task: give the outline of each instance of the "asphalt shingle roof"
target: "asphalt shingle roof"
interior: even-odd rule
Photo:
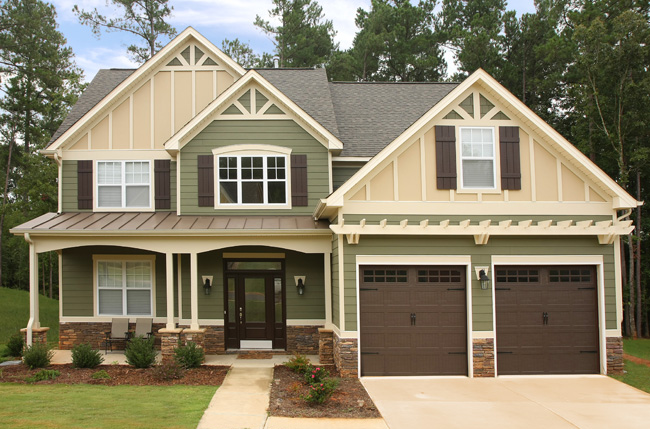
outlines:
[[[315,120],[343,142],[344,148],[340,156],[353,156],[370,157],[375,155],[398,136],[459,84],[453,83],[387,83],[328,82],[325,69],[258,69],[261,75],[286,95]],[[130,75],[135,70],[119,69],[102,69],[97,74],[52,138],[50,144],[58,138]]]

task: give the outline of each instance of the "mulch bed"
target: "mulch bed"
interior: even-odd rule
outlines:
[[[53,380],[38,381],[36,384],[77,384],[81,383],[112,386],[123,385],[154,385],[158,386],[173,385],[221,385],[230,367],[224,366],[202,366],[198,368],[187,370],[184,377],[178,380],[165,381],[157,379],[153,374],[154,368],[140,369],[125,365],[100,365],[93,369],[81,369],[73,368],[71,364],[50,365],[46,369],[60,371],[60,376]],[[5,382],[26,384],[25,378],[36,374],[40,369],[31,370],[24,364],[13,366],[3,367],[0,376],[0,382]],[[91,375],[101,370],[106,371],[111,379],[92,379]]]
[[[297,374],[283,365],[277,365],[274,370],[274,379],[272,385],[269,412],[271,416],[294,417],[330,418],[380,418],[380,414],[358,378],[339,378],[339,385],[330,399],[323,404],[312,405],[300,397],[308,393],[308,386],[304,384],[302,375]],[[339,377],[334,367],[324,365],[333,377]]]

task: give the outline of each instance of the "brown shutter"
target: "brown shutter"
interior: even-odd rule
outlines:
[[[170,177],[170,168],[171,160],[154,160],[154,175],[155,209],[171,209]]]
[[[80,161],[77,161],[78,208],[79,209],[93,209],[93,161]]]
[[[308,206],[307,166],[307,155],[291,155],[291,190],[292,206]]]
[[[455,144],[455,126],[435,126],[436,150],[436,165],[437,189],[457,189],[456,151]]]
[[[503,126],[499,128],[500,150],[501,186],[502,190],[521,190],[521,179],[519,133],[519,127],[509,127]]]
[[[198,155],[198,207],[214,207],[214,155]]]

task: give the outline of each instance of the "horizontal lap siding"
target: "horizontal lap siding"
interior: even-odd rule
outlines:
[[[361,166],[354,167],[333,167],[332,171],[333,179],[333,189],[336,190],[361,168]]]
[[[487,245],[481,246],[474,245],[473,237],[380,237],[362,236],[358,245],[348,245],[344,239],[345,265],[345,304],[346,330],[357,330],[356,299],[356,255],[470,255],[472,259],[472,266],[483,265],[491,266],[491,255],[603,255],[604,265],[606,325],[607,329],[616,329],[616,297],[614,274],[614,256],[613,245],[599,245],[596,237],[577,237],[561,238],[527,237],[517,238],[491,237]],[[473,274],[472,281],[472,314],[474,331],[493,331],[492,300],[491,291],[482,291]]]
[[[216,214],[214,207],[198,207],[197,155],[211,155],[214,148],[240,144],[262,144],[278,146],[292,149],[292,154],[307,154],[308,169],[309,206],[305,207],[296,207],[291,210],[259,210],[254,213],[261,215],[283,215],[311,214],[320,199],[329,194],[328,156],[326,148],[317,141],[293,121],[289,120],[226,120],[222,121],[214,121],[209,125],[181,150],[181,183],[180,187],[182,214]],[[217,214],[232,215],[242,215],[242,210],[226,210],[220,209]],[[249,210],[246,214],[252,214]],[[215,189],[215,194],[219,191]]]
[[[285,264],[286,276],[286,287],[287,319],[325,319],[325,314],[324,279],[323,254],[306,254],[295,252],[287,251]],[[298,295],[296,286],[294,276],[306,276],[304,296]]]

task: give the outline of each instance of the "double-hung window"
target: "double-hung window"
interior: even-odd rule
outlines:
[[[242,155],[228,156],[217,156],[218,174],[218,205],[288,205],[287,156],[283,155]]]
[[[151,260],[100,260],[96,261],[98,315],[123,315],[127,316],[136,315],[152,316],[152,291],[153,275]]]
[[[150,161],[97,161],[97,208],[151,208],[151,182]]]
[[[460,128],[461,152],[461,168],[462,172],[461,179],[461,188],[494,189],[496,186],[496,172],[494,128],[466,127]]]

